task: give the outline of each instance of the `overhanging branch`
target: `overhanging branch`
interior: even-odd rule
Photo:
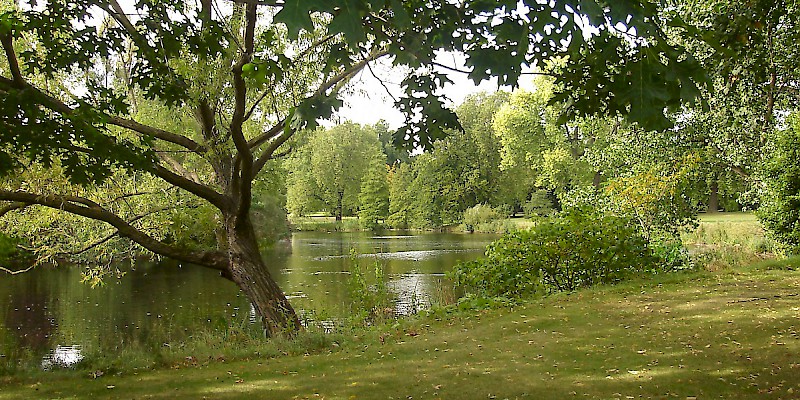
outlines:
[[[228,262],[227,257],[224,253],[216,251],[193,251],[175,247],[157,240],[136,228],[123,219],[88,199],[74,196],[43,195],[20,191],[13,191],[0,190],[0,200],[31,205],[39,205],[94,220],[104,222],[117,229],[121,237],[127,238],[140,245],[151,252],[174,259],[222,271],[226,271]]]

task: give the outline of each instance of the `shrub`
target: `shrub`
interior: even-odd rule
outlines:
[[[473,232],[478,225],[494,221],[504,217],[499,212],[488,205],[482,204],[477,205],[464,211],[463,223],[465,226],[465,230]]]
[[[487,297],[505,297],[513,299],[539,293],[566,291],[597,284],[618,282],[634,272],[657,270],[657,260],[647,241],[634,224],[624,218],[608,215],[600,215],[592,211],[575,209],[552,218],[543,220],[529,230],[510,233],[488,246],[485,258],[457,265],[453,273],[456,285],[465,289],[469,293]]]

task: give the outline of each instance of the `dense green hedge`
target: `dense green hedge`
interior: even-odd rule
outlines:
[[[602,215],[586,210],[572,210],[551,218],[542,220],[529,230],[506,234],[487,248],[486,257],[457,265],[453,273],[456,284],[470,294],[488,297],[504,297],[513,299],[534,294],[567,291],[596,284],[617,282],[632,274],[643,272],[652,272],[660,268],[660,262],[648,242],[635,225],[625,218],[608,215]]]

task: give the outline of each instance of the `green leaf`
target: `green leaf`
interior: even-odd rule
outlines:
[[[411,17],[406,10],[401,1],[397,0],[391,0],[390,2],[395,24],[401,31],[403,31],[411,27],[412,25]]]
[[[364,27],[363,16],[367,14],[369,10],[365,6],[361,0],[345,0],[339,5],[340,8],[328,27],[329,31],[343,34],[346,42],[350,47],[354,49],[358,48],[358,44],[366,41],[366,37]]]
[[[295,39],[298,37],[300,30],[304,30],[311,33],[314,29],[314,25],[310,15],[312,12],[326,9],[328,5],[326,1],[320,0],[285,0],[282,8],[275,16],[275,22],[286,24],[290,38]]]

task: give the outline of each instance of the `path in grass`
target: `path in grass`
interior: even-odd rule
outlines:
[[[96,398],[144,398],[407,399],[512,399],[617,398],[621,399],[800,398],[800,274],[789,271],[763,271],[671,278],[672,282],[621,285],[556,296],[512,310],[481,312],[397,331],[376,332],[364,340],[363,346],[319,355],[233,363],[215,362],[199,367],[189,366],[93,379],[85,374],[49,374],[0,380],[0,399],[45,398],[71,399]]]

